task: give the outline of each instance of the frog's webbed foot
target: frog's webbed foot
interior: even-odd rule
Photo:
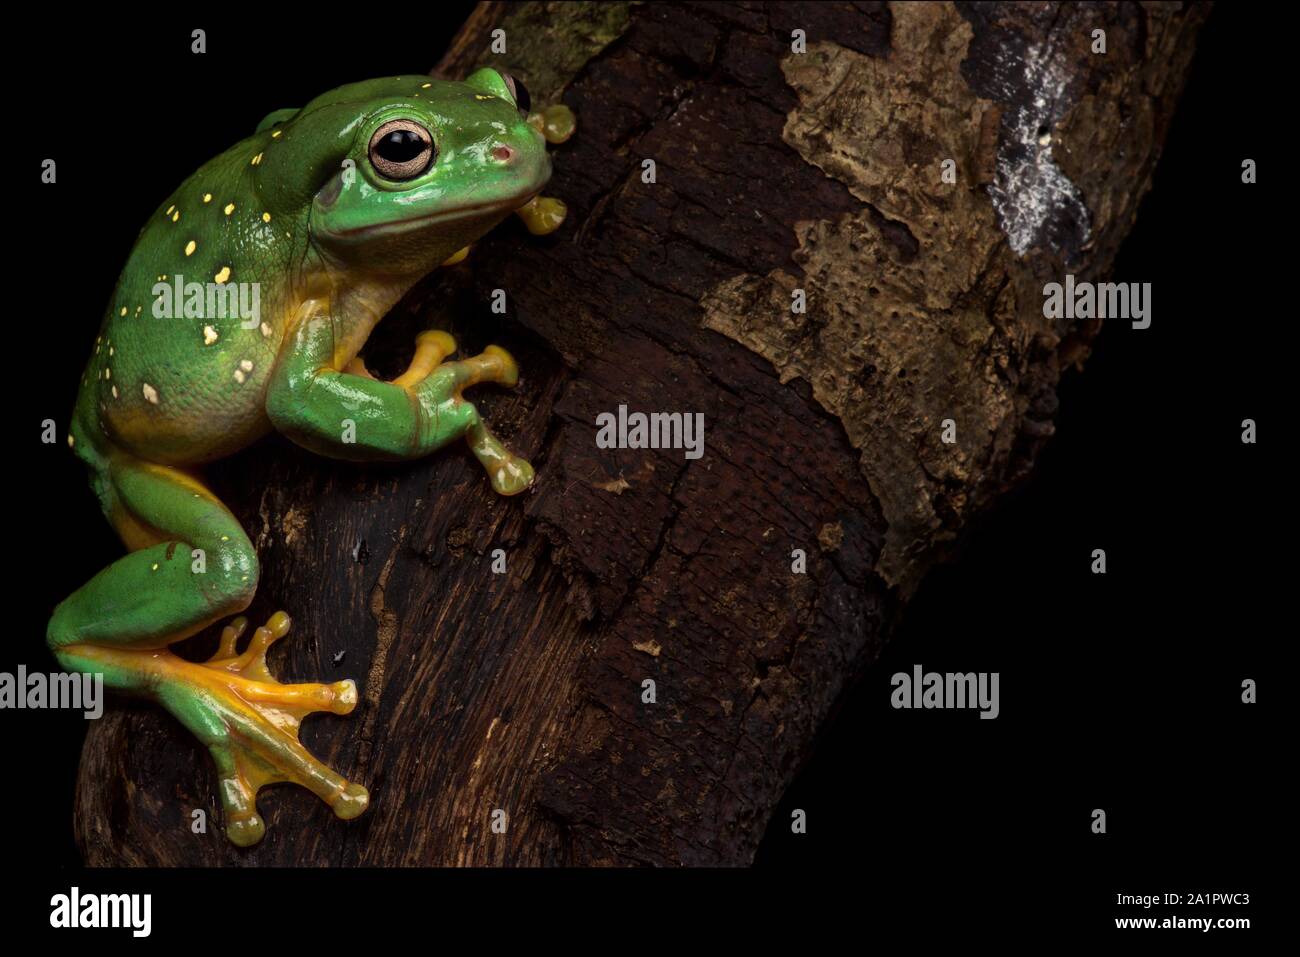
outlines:
[[[494,491],[506,497],[528,490],[535,478],[534,469],[528,461],[510,452],[475,412],[468,424],[465,436],[472,452],[486,471]],[[519,375],[517,362],[508,351],[496,345],[488,345],[480,355],[454,363],[443,364],[438,370],[448,369],[459,381],[455,389],[456,395],[467,385],[487,381],[510,387],[517,386]]]
[[[530,487],[535,477],[533,468],[527,461],[511,453],[490,430],[473,404],[462,396],[464,388],[486,382],[514,388],[519,382],[519,366],[508,350],[490,344],[478,355],[455,361],[442,361],[457,348],[454,339],[446,332],[435,330],[419,334],[415,354],[408,369],[392,382],[418,394],[427,408],[437,411],[431,415],[429,446],[436,447],[462,436],[487,473],[495,491],[503,495],[515,495]]]
[[[487,472],[494,491],[503,495],[518,494],[531,486],[535,477],[534,469],[527,461],[511,453],[489,429],[472,403],[463,397],[463,389],[486,381],[512,388],[519,382],[519,366],[508,350],[490,344],[479,355],[453,361],[445,361],[457,348],[454,338],[443,330],[428,330],[417,335],[415,353],[407,369],[390,383],[420,394],[428,409],[437,410],[431,417],[429,447],[437,447],[464,436],[475,456]],[[370,375],[358,358],[344,370],[357,374]]]
[[[567,214],[567,206],[560,200],[552,197],[536,196],[515,212],[533,235],[545,235],[553,232],[561,226]],[[531,113],[528,118],[529,124],[539,131],[550,144],[559,144],[569,140],[576,128],[576,119],[572,111],[563,104],[555,104],[537,112]]]
[[[245,650],[239,654],[236,647],[248,624],[242,616],[224,627],[218,652],[205,663],[194,664],[165,653],[169,659],[158,687],[160,699],[201,739],[211,752],[218,768],[227,835],[234,844],[247,847],[262,838],[266,827],[256,809],[256,794],[266,783],[291,782],[306,787],[331,806],[338,818],[350,819],[360,815],[368,805],[368,792],[363,786],[349,782],[312,756],[297,739],[300,724],[305,715],[322,710],[345,715],[355,708],[358,698],[355,682],[282,684],[271,675],[266,663],[266,650],[290,630],[290,618],[280,611],[254,632]]]
[[[571,109],[563,104],[555,104],[529,114],[527,122],[540,132],[551,145],[566,142],[573,134],[576,128],[576,118]]]
[[[514,212],[533,235],[546,235],[558,229],[567,215],[567,206],[559,199],[538,195]]]

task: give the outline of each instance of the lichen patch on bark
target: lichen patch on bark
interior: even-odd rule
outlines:
[[[948,537],[970,502],[973,478],[991,456],[1004,453],[1016,433],[1014,384],[1007,376],[1009,342],[996,322],[1015,300],[994,263],[1006,248],[986,192],[977,185],[985,114],[992,105],[971,92],[959,70],[972,30],[949,5],[895,5],[892,51],[887,58],[869,57],[828,42],[810,44],[807,54],[789,54],[781,66],[800,103],[788,116],[783,137],[807,161],[842,183],[865,205],[834,221],[800,222],[794,267],[728,279],[703,297],[704,324],[768,358],[784,382],[799,377],[809,382],[817,402],[841,421],[890,525],[877,570],[891,583],[910,590],[932,545]],[[801,287],[808,298],[806,314],[791,311],[792,293]],[[957,183],[942,182],[943,160],[956,162]],[[956,443],[941,442],[943,420],[955,422]]]
[[[1045,241],[1045,232],[1064,223],[1073,231],[1069,248],[1076,250],[1086,245],[1091,233],[1089,211],[1078,188],[1066,176],[1053,157],[1054,130],[1069,104],[1066,98],[1068,75],[1064,61],[1047,46],[1031,45],[1011,68],[1020,67],[1017,79],[1032,95],[1008,117],[1009,135],[1004,138],[997,153],[995,180],[987,188],[1001,227],[1013,251],[1021,256]]]

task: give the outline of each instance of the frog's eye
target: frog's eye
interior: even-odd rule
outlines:
[[[395,119],[384,124],[373,134],[369,147],[369,158],[375,169],[386,178],[394,180],[409,180],[425,172],[432,163],[435,151],[432,138],[428,130],[416,122],[405,119]]]
[[[531,99],[527,89],[523,83],[509,74],[503,73],[501,75],[518,109],[526,114],[530,111]]]

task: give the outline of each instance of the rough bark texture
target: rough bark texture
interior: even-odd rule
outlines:
[[[538,488],[517,500],[496,499],[468,452],[451,451],[410,466],[360,468],[316,459],[275,438],[214,470],[212,481],[246,523],[264,562],[255,617],[284,606],[297,622],[271,663],[283,680],[359,678],[364,702],[350,718],[316,717],[303,730],[307,747],[373,791],[371,811],[346,824],[299,788],[263,792],[268,838],[248,852],[188,828],[194,807],[219,820],[211,761],[174,721],[153,706],[121,704],[89,733],[78,791],[78,836],[91,864],[746,864],[771,812],[840,694],[874,657],[915,585],[969,519],[1024,474],[1051,430],[1060,373],[1083,358],[1097,326],[1042,318],[1043,282],[1105,273],[1148,184],[1206,9],[1178,4],[820,4],[483,5],[438,69],[453,77],[486,62],[522,76],[540,103],[563,99],[580,118],[577,136],[557,151],[552,193],[568,202],[571,219],[557,235],[538,242],[511,223],[410,295],[368,354],[383,372],[401,367],[401,347],[439,311],[469,351],[493,340],[515,351],[525,375],[516,393],[477,389],[475,401],[504,439],[538,466]],[[595,416],[618,408],[705,413],[706,454],[687,461],[680,450],[599,450]],[[485,308],[494,287],[509,292],[507,317]],[[505,28],[510,53],[490,55],[488,33]],[[791,573],[794,548],[808,552],[807,574]],[[1106,54],[1091,53],[1093,29],[1106,30]],[[793,29],[806,30],[807,52],[791,53]],[[807,313],[791,312],[792,290],[805,290]],[[507,574],[491,571],[495,548],[508,554]],[[490,830],[495,808],[509,815],[505,834]],[[939,439],[946,418],[956,421],[956,445]],[[644,158],[656,160],[656,183],[642,182]],[[642,703],[644,679],[655,680],[657,703]],[[955,160],[956,184],[942,181],[943,160]]]

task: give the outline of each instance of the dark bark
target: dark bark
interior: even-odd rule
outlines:
[[[165,712],[124,702],[89,733],[78,790],[78,836],[91,864],[739,864],[749,862],[772,810],[846,686],[875,658],[914,586],[973,517],[1024,475],[1051,431],[1061,371],[1084,357],[1097,324],[1042,318],[1043,282],[1104,275],[1147,187],[1206,9],[1197,5],[812,4],[503,5],[480,8],[439,68],[449,76],[486,62],[524,77],[538,102],[566,101],[580,120],[577,136],[558,150],[550,193],[568,202],[571,216],[559,234],[539,242],[511,223],[409,295],[367,355],[395,372],[414,333],[445,307],[464,351],[497,341],[517,354],[524,376],[515,393],[479,388],[473,398],[504,439],[538,466],[538,487],[518,500],[496,499],[469,453],[453,450],[407,467],[357,467],[320,460],[276,437],[213,470],[212,479],[258,543],[264,574],[253,617],[286,608],[297,626],[271,657],[281,680],[359,678],[365,699],[350,718],[314,717],[302,730],[308,748],[372,790],[372,809],[356,822],[339,822],[305,790],[263,791],[267,839],[243,852],[221,836],[211,760]],[[618,409],[705,413],[706,452],[597,449],[595,417]],[[215,823],[204,836],[189,833],[189,812],[201,806]],[[510,54],[487,54],[488,32],[505,27]],[[486,309],[494,287],[508,290],[508,317]],[[793,289],[806,290],[807,314],[790,313]],[[791,54],[793,29],[806,30],[808,52]],[[808,553],[807,574],[791,573],[794,548]],[[508,574],[492,573],[494,548],[507,551]],[[1106,30],[1107,53],[1090,52],[1093,29]],[[506,834],[489,829],[496,808],[509,814]],[[656,160],[657,183],[641,181],[643,158]],[[641,703],[645,678],[657,683],[657,704]],[[944,159],[956,160],[957,184],[941,181]],[[939,440],[946,418],[956,422],[956,445]]]

